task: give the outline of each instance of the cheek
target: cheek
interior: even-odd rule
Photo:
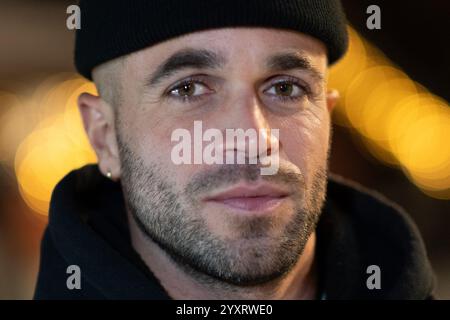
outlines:
[[[288,161],[299,167],[302,172],[307,175],[316,168],[325,164],[327,156],[329,143],[329,136],[330,120],[327,114],[320,118],[314,116],[302,115],[295,116],[285,120],[281,123],[280,136],[282,147],[282,151],[286,156]]]
[[[155,115],[149,116],[142,115],[141,117],[134,119],[132,131],[133,135],[131,139],[134,145],[133,150],[135,150],[143,160],[147,166],[156,166],[159,175],[164,179],[171,182],[180,191],[194,174],[200,170],[201,165],[187,164],[175,164],[172,158],[172,150],[175,146],[180,144],[181,140],[171,142],[172,133],[177,129],[183,128],[189,130],[191,137],[191,149],[193,152],[193,144],[194,142],[192,129],[193,125],[193,121],[188,123],[182,123],[182,121],[165,121],[161,118],[155,117]]]

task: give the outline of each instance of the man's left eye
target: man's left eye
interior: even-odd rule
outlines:
[[[201,83],[197,82],[186,82],[181,84],[170,90],[170,94],[177,97],[187,98],[195,96],[197,96],[208,93],[211,91],[207,86]]]
[[[271,95],[278,96],[284,98],[298,98],[302,97],[305,93],[305,90],[301,86],[294,83],[288,82],[281,82],[273,85],[268,89],[265,92]]]

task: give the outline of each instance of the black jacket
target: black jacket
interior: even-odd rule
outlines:
[[[49,223],[42,240],[40,268],[34,299],[171,299],[131,246],[130,238],[120,184],[103,177],[94,164],[70,173],[59,183],[53,192],[49,215]],[[422,240],[416,227],[402,209],[379,196],[341,178],[330,175],[326,200],[317,230],[317,259],[321,292],[325,293],[327,299],[428,299],[432,297],[434,279]],[[381,273],[381,289],[368,290],[366,282],[369,275],[366,268],[371,265],[379,266]],[[69,265],[78,265],[81,271],[81,289],[68,290],[66,282],[71,273],[66,273]]]

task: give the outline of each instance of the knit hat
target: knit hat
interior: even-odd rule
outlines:
[[[175,37],[192,32],[210,29],[236,26],[277,28],[301,32],[321,40],[327,47],[329,64],[333,64],[346,52],[348,42],[345,17],[340,0],[129,0],[80,0],[81,20],[81,28],[76,31],[75,56],[75,64],[78,72],[87,78],[92,79],[91,73],[93,68],[112,59],[134,52]]]

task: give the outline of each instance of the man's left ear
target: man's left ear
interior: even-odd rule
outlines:
[[[330,113],[332,112],[338,101],[340,96],[339,97],[339,92],[335,89],[331,89],[327,91],[326,96],[327,103],[327,107]]]

